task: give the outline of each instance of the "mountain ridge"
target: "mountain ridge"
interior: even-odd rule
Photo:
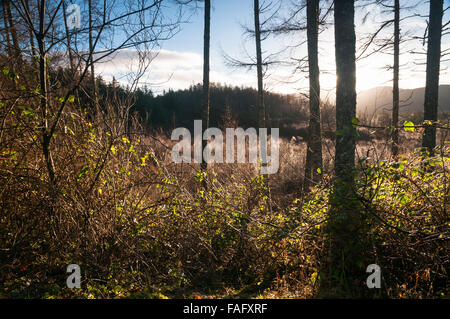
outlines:
[[[392,112],[392,102],[393,96],[392,91],[392,87],[388,86],[381,86],[359,92],[357,96],[357,110],[374,114],[379,114],[383,112]],[[419,88],[409,89],[399,89],[400,103],[400,113],[405,113],[423,111],[425,88],[420,86]],[[438,112],[450,112],[450,84],[444,84],[439,86]]]

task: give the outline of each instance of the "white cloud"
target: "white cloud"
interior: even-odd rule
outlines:
[[[183,89],[189,87],[190,85],[202,82],[203,74],[203,58],[199,53],[165,50],[161,50],[152,52],[152,60],[146,73],[141,79],[140,83],[145,84],[153,89],[157,94],[168,89]],[[129,84],[133,74],[137,70],[138,60],[137,52],[133,50],[123,50],[107,61],[96,65],[96,73],[100,75],[106,80],[111,80],[113,76],[122,84]],[[210,78],[212,82],[216,82],[225,83],[233,85],[244,85],[249,86],[254,85],[254,80],[251,72],[240,71],[231,72],[223,68],[220,64],[221,61],[211,60],[211,65]]]
[[[153,59],[146,73],[141,79],[140,83],[148,86],[157,94],[169,89],[184,89],[194,84],[201,83],[203,76],[203,57],[200,53],[169,50],[151,51]],[[392,85],[392,71],[387,70],[385,66],[392,65],[392,55],[386,54],[376,54],[357,62],[357,92],[379,86]],[[137,52],[133,50],[123,50],[107,61],[96,65],[96,72],[106,80],[111,80],[113,76],[122,84],[129,84],[138,63]],[[288,93],[307,92],[309,86],[307,72],[292,75],[293,67],[274,66],[269,69],[270,77],[265,80],[265,89],[273,91]],[[336,82],[335,72],[333,31],[331,27],[320,36],[320,76],[322,93],[323,97],[333,96]],[[231,85],[256,87],[256,70],[239,69],[231,70],[225,66],[221,56],[213,55],[210,62],[210,78],[212,82]],[[400,88],[415,88],[424,86],[424,66],[417,63],[425,56],[409,53],[418,43],[408,43],[402,46],[400,81]],[[448,73],[446,68],[449,64],[444,62],[441,75],[441,83],[446,85]],[[305,54],[299,48],[290,55],[300,57]],[[443,49],[448,48],[448,43],[443,43]]]

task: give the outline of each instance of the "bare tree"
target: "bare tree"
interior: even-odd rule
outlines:
[[[9,0],[4,0],[4,7],[6,11],[7,18],[9,26],[7,30],[11,35],[12,42],[13,48],[13,57],[14,59],[18,59],[20,55],[21,51],[20,49],[19,42],[17,34],[17,28],[13,20],[13,18],[11,10],[11,1]]]
[[[39,70],[40,92],[40,106],[42,114],[43,123],[42,128],[42,149],[45,159],[51,185],[55,185],[55,170],[52,155],[50,149],[50,144],[54,131],[54,129],[49,130],[48,115],[49,104],[47,92],[47,81],[48,77],[47,68],[47,52],[45,39],[46,33],[46,0],[41,0],[39,10],[39,28],[36,37],[37,37],[39,57]]]
[[[395,159],[398,155],[399,149],[399,128],[398,130],[399,117],[400,103],[405,101],[400,101],[399,87],[400,59],[400,47],[401,43],[407,41],[401,37],[400,21],[416,16],[415,14],[401,18],[400,13],[402,9],[399,0],[376,0],[374,3],[382,7],[387,8],[387,13],[393,13],[393,17],[383,21],[376,31],[371,34],[362,46],[362,51],[358,54],[358,59],[366,58],[375,53],[385,53],[385,50],[392,47],[393,51],[393,66],[389,65],[387,68],[393,71],[393,84],[392,88],[393,92],[392,107],[392,119],[391,123],[392,129],[392,142],[391,147],[392,155]],[[393,33],[386,38],[378,39],[383,30],[393,25]],[[405,10],[409,10],[417,6],[417,4],[402,7]],[[367,54],[368,48],[375,43],[375,49]],[[370,12],[364,17],[364,21],[370,13]]]
[[[210,61],[210,15],[211,7],[210,0],[205,0],[204,17],[204,32],[203,55],[203,80],[202,103],[202,120],[203,132],[209,127],[210,95],[210,85],[209,81]],[[203,171],[207,171],[207,164],[202,157],[201,167]],[[207,141],[202,139],[202,150],[207,146]],[[206,186],[206,182],[205,180],[204,186]]]
[[[136,47],[147,43],[156,43],[161,40],[171,37],[178,23],[170,21],[162,21],[161,8],[162,0],[145,1],[141,0],[130,0],[129,6],[124,6],[126,10],[119,12],[112,11],[113,2],[104,1],[101,16],[94,22],[92,18],[90,26],[72,30],[68,32],[65,21],[61,21],[61,17],[66,16],[60,12],[65,8],[64,1],[49,3],[45,0],[36,0],[34,7],[38,8],[37,16],[31,13],[28,1],[22,0],[18,2],[11,2],[21,20],[21,25],[32,33],[36,39],[38,49],[39,107],[35,108],[40,110],[42,123],[39,127],[41,131],[41,145],[51,186],[56,184],[56,171],[51,149],[52,142],[67,104],[73,101],[73,95],[81,86],[93,64],[104,61],[123,49]],[[52,91],[55,86],[49,84],[48,60],[57,49],[61,49],[68,45],[68,51],[73,53],[72,59],[78,59],[73,70],[76,74],[72,74],[73,78],[68,87],[60,88],[57,93]],[[67,36],[82,36],[86,33],[92,37],[87,50],[75,50],[69,47],[72,43]],[[107,41],[113,32],[122,32],[121,36],[119,41]],[[96,30],[95,34],[91,30]]]
[[[74,64],[74,59],[71,50],[70,51],[71,45],[71,37],[68,24],[67,17],[67,6],[66,1],[63,1],[63,13],[64,25],[66,36],[68,56],[69,56],[69,61],[70,69],[72,73],[75,73]],[[30,39],[32,39],[33,38],[31,34]]]
[[[443,17],[443,0],[434,0],[430,2],[428,40],[426,74],[425,99],[424,104],[424,119],[426,127],[425,128],[422,141],[422,146],[432,155],[433,150],[436,145],[436,125],[438,110],[439,76],[440,70],[441,48],[442,19]]]
[[[94,52],[93,47],[93,7],[92,0],[88,0],[88,26],[89,48],[89,52]],[[90,58],[91,60],[90,67],[90,80],[92,88],[91,87],[92,91],[94,102],[97,106],[97,93],[95,77],[95,70],[94,63],[92,63],[93,57],[94,59],[93,53]]]
[[[263,73],[262,66],[261,38],[260,21],[259,12],[260,14],[260,9],[259,0],[254,0],[254,18],[255,34],[256,56],[257,77],[258,89],[258,123],[260,128],[266,127],[266,115],[264,101]]]
[[[308,72],[309,84],[309,96],[310,117],[308,131],[307,149],[305,171],[305,176],[303,185],[303,189],[307,191],[309,187],[320,181],[323,167],[322,162],[321,117],[320,106],[321,102],[320,97],[320,74],[318,56],[318,39],[319,35],[325,28],[319,29],[320,26],[327,26],[326,20],[332,10],[332,4],[328,5],[329,1],[309,0],[303,1],[296,1],[287,17],[282,17],[282,19],[273,23],[268,29],[275,34],[286,34],[293,33],[297,39],[300,32],[306,31],[307,56],[299,58],[291,56],[291,60],[295,67],[294,73],[301,72]],[[305,44],[305,40],[292,47],[297,48]],[[306,25],[302,13],[306,10]],[[322,4],[328,4],[321,9],[320,4]]]
[[[319,77],[320,75],[318,57],[318,39],[319,17],[319,0],[307,0],[307,26],[308,48],[309,89],[309,95],[310,117],[308,133],[307,152],[305,171],[304,189],[307,189],[311,185],[318,182],[320,179],[322,167],[322,154],[321,131],[320,98],[320,84]]]
[[[355,10],[354,1],[346,0],[335,0],[334,5],[335,38],[336,72],[337,81],[336,94],[336,123],[337,129],[336,134],[335,159],[335,182],[331,202],[330,219],[328,225],[328,230],[331,244],[330,259],[330,268],[328,272],[328,282],[331,286],[340,288],[344,293],[353,294],[355,287],[361,286],[361,282],[357,281],[357,274],[364,270],[358,268],[358,262],[361,258],[360,223],[361,216],[356,197],[354,176],[355,172],[356,131],[352,124],[356,113],[356,91],[355,87],[356,81],[355,44],[356,40],[354,22],[354,16]]]
[[[265,85],[264,81],[267,77],[267,71],[269,66],[275,64],[280,64],[280,61],[275,60],[278,53],[267,54],[264,56],[262,48],[262,44],[270,35],[274,33],[271,26],[269,26],[281,5],[281,1],[264,1],[254,0],[253,5],[253,28],[248,26],[242,25],[245,35],[253,37],[255,42],[255,55],[252,55],[247,52],[248,61],[245,61],[231,57],[225,53],[223,53],[227,65],[236,68],[246,68],[251,69],[256,66],[257,76],[257,88],[258,92],[257,111],[256,117],[258,126],[262,128],[266,128],[268,119],[267,112],[264,100],[264,93]]]
[[[348,184],[353,184],[353,179],[355,148],[355,142],[356,140],[352,124],[356,111],[356,91],[355,87],[356,79],[355,48],[354,9],[354,1],[348,1],[340,0],[335,2],[335,33],[336,75],[337,79],[336,98],[336,122],[337,130],[336,149],[335,172],[337,179]]]
[[[393,76],[393,98],[392,121],[393,130],[392,143],[392,155],[395,159],[397,157],[399,149],[399,134],[397,126],[398,126],[399,112],[399,67],[400,45],[400,4],[399,0],[394,0],[394,53]]]
[[[3,23],[3,27],[6,43],[6,48],[9,56],[11,56],[11,44],[9,28],[8,17],[6,6],[6,1],[2,1],[2,13]]]

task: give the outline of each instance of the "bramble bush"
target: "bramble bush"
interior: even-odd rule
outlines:
[[[124,101],[104,99],[101,109],[95,112],[79,106],[77,97],[71,97],[57,126],[51,146],[56,177],[52,184],[42,152],[42,132],[43,114],[37,109],[39,93],[23,86],[19,96],[11,96],[0,104],[1,119],[0,170],[0,294],[11,298],[115,298],[119,297],[152,298],[207,296],[315,297],[320,287],[327,247],[327,222],[333,179],[329,169],[324,169],[322,182],[307,193],[300,193],[299,174],[303,166],[296,160],[302,158],[300,146],[283,141],[280,172],[267,178],[258,174],[257,167],[251,164],[234,164],[210,165],[207,173],[201,171],[198,164],[173,164],[170,159],[171,140],[161,134],[143,134],[138,120],[129,117]],[[434,157],[411,152],[395,161],[365,158],[358,160],[357,191],[365,219],[370,259],[382,268],[382,287],[373,297],[413,298],[448,297],[449,239],[448,198],[449,190],[449,148],[438,149]],[[82,289],[66,289],[66,266],[73,263],[80,265],[82,272]],[[17,79],[7,71],[2,86],[11,86]],[[52,118],[62,101],[56,96],[48,116]],[[324,159],[325,167],[332,167],[332,157]],[[23,92],[31,95],[23,98]]]

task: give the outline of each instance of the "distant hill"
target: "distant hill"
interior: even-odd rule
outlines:
[[[377,114],[383,111],[390,113],[392,109],[392,87],[385,86],[383,87],[378,87],[358,93],[357,102],[358,111],[363,112],[365,111],[370,114]],[[419,111],[423,111],[425,88],[417,88],[415,89],[400,89],[400,113],[406,113]],[[450,112],[450,85],[441,85],[439,88],[438,112]]]
[[[137,112],[145,122],[146,127],[153,129],[171,130],[176,127],[184,127],[193,130],[194,119],[202,119],[202,84],[196,84],[187,89],[174,91],[170,90],[161,95],[155,96],[150,91],[138,90],[136,100],[131,112]],[[211,83],[210,92],[210,127],[230,127],[239,126],[244,128],[253,127],[258,127],[257,117],[258,91],[253,88],[232,86]],[[300,95],[285,95],[272,92],[266,92],[264,98],[269,127],[280,127],[280,136],[306,135],[306,129],[301,129],[297,127],[300,123],[307,123],[308,117],[308,101]]]

